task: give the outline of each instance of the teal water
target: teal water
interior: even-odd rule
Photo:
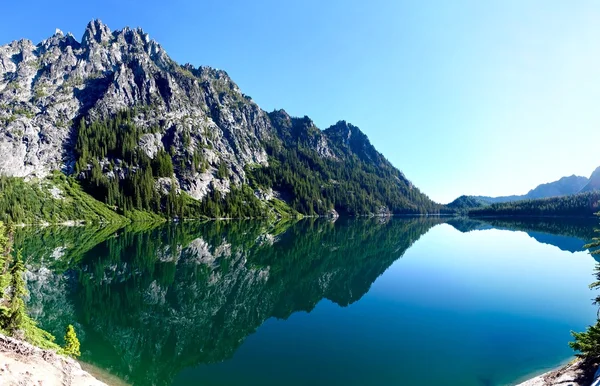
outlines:
[[[294,223],[223,222],[172,224],[150,229],[43,228],[21,230],[15,241],[27,257],[30,310],[42,327],[61,337],[67,323],[74,324],[82,343],[82,360],[135,385],[509,385],[532,374],[558,365],[573,356],[568,344],[571,330],[581,330],[595,320],[596,308],[590,303],[594,294],[588,288],[596,262],[582,247],[593,234],[595,223],[538,221],[486,222],[424,218],[410,219],[395,218],[385,222],[374,219],[305,220]]]

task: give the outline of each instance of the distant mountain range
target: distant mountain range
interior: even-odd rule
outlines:
[[[581,192],[587,192],[591,191],[600,190],[600,167],[598,167],[592,174],[586,184],[581,190]]]
[[[589,178],[574,175],[560,178],[559,180],[539,185],[524,195],[517,195],[493,197],[487,196],[461,196],[446,206],[453,209],[463,209],[474,208],[499,203],[505,203],[517,201],[569,196],[575,194],[600,190],[600,167],[598,167]]]
[[[559,180],[539,185],[524,195],[517,195],[496,197],[482,196],[475,196],[476,198],[489,203],[495,203],[517,201],[527,199],[533,199],[553,197],[572,195],[580,192],[588,183],[588,178],[581,176],[571,175],[573,176],[563,177]]]

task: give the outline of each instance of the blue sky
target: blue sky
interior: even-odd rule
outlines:
[[[600,163],[600,154],[596,145],[600,137],[600,4],[596,1],[508,0],[400,1],[396,0],[210,1],[120,1],[84,2],[68,0],[50,5],[45,1],[7,2],[0,17],[0,45],[24,37],[38,43],[59,28],[80,38],[88,21],[98,17],[112,29],[140,26],[159,42],[177,62],[222,68],[264,109],[285,108],[291,115],[309,115],[322,129],[342,119],[361,127],[375,146],[416,185],[438,202],[447,202],[462,194],[500,195],[525,193],[536,185],[573,174],[588,176]]]

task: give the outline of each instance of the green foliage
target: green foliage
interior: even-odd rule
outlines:
[[[65,343],[62,350],[65,354],[74,358],[81,356],[80,347],[80,343],[77,337],[73,326],[69,324],[66,329],[64,339]]]
[[[33,226],[21,227],[15,227],[14,236],[14,247],[21,250],[26,258],[26,265],[35,268],[45,267],[60,275],[78,262],[82,255],[109,237],[114,237],[116,233],[126,225],[122,223],[110,223],[109,224],[78,226],[74,227],[56,226],[37,227]],[[150,223],[143,222],[142,226],[156,226],[154,222]],[[60,258],[56,258],[55,251],[62,250]]]
[[[174,182],[166,194],[159,192],[156,188],[156,179],[160,177],[172,177],[174,173],[173,161],[174,149],[169,153],[160,149],[152,161],[136,147],[140,136],[144,131],[133,123],[131,111],[118,113],[113,119],[92,123],[88,126],[83,119],[80,124],[76,149],[78,155],[77,170],[85,175],[85,188],[97,199],[104,202],[133,221],[155,221],[164,219],[159,214],[167,218],[236,217],[261,217],[266,215],[265,206],[253,195],[251,190],[234,188],[224,197],[218,192],[214,192],[201,202],[197,201],[178,191]],[[107,176],[105,168],[100,162],[107,158],[111,164],[116,161],[125,172],[126,177],[122,179]],[[204,171],[208,166],[199,149],[188,155],[193,170]],[[219,178],[226,178],[228,172],[226,164],[220,163],[217,173]],[[186,157],[180,159],[180,171],[186,168]],[[184,133],[184,142],[191,143],[188,133]]]
[[[188,218],[200,217],[201,216],[212,218],[259,218],[268,216],[268,207],[263,203],[254,195],[254,191],[249,186],[243,186],[239,188],[231,188],[230,192],[226,195],[221,194],[219,191],[215,190],[210,193],[200,202],[184,195],[183,210],[183,217]]]
[[[14,334],[22,328],[24,320],[28,317],[25,310],[25,304],[23,298],[28,295],[23,277],[25,270],[20,249],[17,253],[10,271],[11,278],[10,283],[11,292],[9,302],[10,306],[5,325],[3,326],[10,334]]]
[[[184,130],[182,140],[185,146],[182,156],[174,159],[176,152],[174,148],[167,152],[161,149],[151,161],[137,146],[140,136],[147,131],[138,128],[133,121],[136,112],[124,111],[109,119],[88,124],[82,119],[79,127],[76,149],[78,156],[76,170],[84,175],[84,187],[92,195],[126,217],[134,221],[164,221],[164,218],[218,218],[222,217],[241,218],[292,215],[297,214],[282,202],[275,202],[271,205],[266,205],[256,198],[252,189],[247,186],[232,187],[230,192],[226,195],[214,190],[200,202],[179,191],[174,180],[168,192],[159,192],[156,187],[156,179],[162,177],[172,177],[175,171],[173,164],[175,160],[178,166],[178,173],[184,173],[189,165],[192,172],[203,172],[209,168],[201,149],[190,149],[191,139],[188,132]],[[228,165],[222,161],[217,167],[217,178],[226,179],[229,175]],[[125,175],[124,179],[109,177],[107,172],[113,169],[117,163]]]
[[[593,325],[588,327],[586,331],[580,333],[572,331],[571,333],[574,338],[574,342],[569,342],[569,346],[574,350],[578,352],[576,355],[581,358],[586,358],[595,359],[600,358],[600,319]]]
[[[600,237],[593,237],[591,242],[584,246],[585,248],[594,250],[591,253],[596,255],[600,253]],[[599,281],[600,281],[600,272],[597,272],[597,276]],[[600,232],[600,230],[596,230],[596,232]]]
[[[581,358],[596,360],[600,358],[600,319],[598,319],[594,325],[587,327],[586,331],[578,333],[578,332],[571,331],[574,341],[569,343],[570,347],[574,350],[578,352],[576,355]],[[600,263],[595,266],[594,276],[597,280],[590,285],[591,289],[600,289]],[[591,249],[600,247],[600,238],[595,237],[588,245],[584,246]],[[594,302],[596,304],[600,304],[600,296],[597,296]],[[596,249],[590,253],[597,254],[600,252]]]
[[[470,210],[468,214],[473,217],[482,216],[593,216],[600,208],[600,192],[597,191],[568,196],[547,198],[543,199],[527,200],[503,203],[496,203],[485,207]]]
[[[339,219],[334,223],[324,219],[274,222],[256,221],[193,221],[167,223],[148,229],[131,229],[147,224],[132,224],[75,258],[68,274],[73,282],[63,291],[74,307],[44,314],[43,327],[62,337],[65,324],[75,324],[78,335],[86,337],[82,360],[112,373],[133,385],[170,385],[181,368],[222,361],[232,357],[244,340],[269,318],[286,318],[296,311],[311,311],[324,297],[342,306],[358,301],[368,290],[372,283],[422,235],[441,219],[437,218],[396,219],[383,223],[377,219],[364,218],[353,220]],[[56,306],[51,296],[41,298],[44,311]],[[70,244],[60,233],[61,242],[46,240],[51,245]],[[153,288],[159,298],[148,298]],[[327,286],[322,285],[323,277],[327,278]]]
[[[46,96],[48,96],[47,95],[43,88],[39,88],[35,90],[34,97],[36,99],[40,99]]]
[[[250,179],[255,186],[263,188],[272,188],[288,196],[292,208],[300,213],[310,215],[325,214],[333,208],[341,214],[355,215],[377,213],[381,207],[387,207],[394,214],[413,214],[438,212],[440,207],[414,188],[399,182],[401,174],[394,167],[377,167],[361,160],[355,156],[349,156],[345,162],[324,158],[308,147],[285,147],[277,143],[269,143],[266,148],[270,157],[268,167],[246,169]]]
[[[233,186],[227,194],[213,191],[199,203],[181,193],[175,183],[165,192],[158,189],[157,178],[180,176],[206,171],[209,166],[200,144],[194,145],[188,128],[180,133],[182,148],[167,145],[169,151],[159,150],[152,160],[138,146],[141,135],[153,131],[135,124],[136,110],[126,110],[106,120],[89,122],[80,119],[75,150],[77,154],[76,170],[84,182],[85,189],[92,195],[126,217],[133,218],[131,212],[152,212],[170,218],[295,216],[299,213],[307,215],[324,215],[335,209],[338,213],[350,215],[377,214],[411,214],[438,213],[444,209],[418,190],[388,161],[372,147],[365,135],[352,125],[338,124],[352,132],[352,141],[348,142],[343,133],[328,128],[330,140],[306,118],[293,120],[289,127],[276,124],[279,138],[263,144],[269,156],[269,167],[247,167],[249,186]],[[254,189],[267,190],[271,188],[281,193],[281,200],[263,203],[254,196]],[[226,181],[230,176],[229,165],[222,160],[216,166],[216,178]],[[327,157],[315,149],[325,143],[332,147]]]
[[[171,156],[164,150],[160,149],[157,153],[155,157],[152,162],[153,175],[159,177],[171,177],[174,172]]]
[[[116,223],[128,221],[123,217],[119,215],[106,205],[96,200],[82,190],[77,181],[57,172],[51,176],[44,179],[28,181],[14,177],[0,177],[0,220],[9,223],[25,223],[30,224],[43,222],[56,223],[72,220],[79,220],[94,223],[112,222]]]
[[[118,113],[113,118],[102,121],[94,121],[87,125],[84,119],[80,121],[75,149],[78,156],[76,171],[85,175],[84,186],[88,192],[96,198],[114,208],[120,213],[127,217],[131,217],[130,212],[151,210],[159,213],[161,208],[160,196],[155,189],[155,177],[172,176],[173,170],[171,156],[163,150],[159,151],[155,159],[151,160],[137,145],[142,134],[153,129],[141,129],[132,122],[135,111],[126,110]],[[119,162],[119,166],[126,174],[125,179],[120,179],[115,176],[109,177],[104,173],[114,168],[115,161]]]
[[[23,278],[25,271],[21,251],[19,250],[14,258],[10,259],[12,246],[12,232],[0,221],[0,256],[2,256],[0,270],[0,332],[15,337],[23,339],[39,347],[46,348],[57,349],[58,347],[54,342],[54,337],[47,332],[39,328],[36,324],[27,314],[24,298],[27,294],[26,284]]]
[[[488,203],[483,200],[476,197],[463,195],[447,205],[448,208],[459,210],[466,210],[474,208],[483,207],[489,205]]]
[[[11,112],[15,115],[21,115],[26,117],[30,119],[34,117],[34,113],[24,108],[14,108]]]
[[[219,163],[217,173],[217,178],[222,179],[228,178],[227,177],[229,173],[228,172],[227,166],[224,162],[220,162],[222,163]]]
[[[193,173],[197,172],[201,173],[205,172],[208,168],[208,163],[204,157],[202,152],[200,149],[196,149],[193,154],[192,159],[192,171]]]

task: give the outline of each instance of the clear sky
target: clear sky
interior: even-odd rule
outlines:
[[[400,1],[396,0],[315,0],[147,1],[105,0],[100,2],[5,1],[0,18],[0,45],[23,37],[38,42],[54,33],[55,27],[81,37],[88,21],[98,17],[112,29],[141,26],[178,62],[222,68],[264,109],[285,108],[291,115],[310,116],[321,129],[343,119],[360,127],[369,137],[374,145],[417,186],[436,201],[445,203],[462,194],[502,195],[522,194],[539,184],[573,174],[588,176],[600,163],[600,6],[599,1],[509,0]]]

